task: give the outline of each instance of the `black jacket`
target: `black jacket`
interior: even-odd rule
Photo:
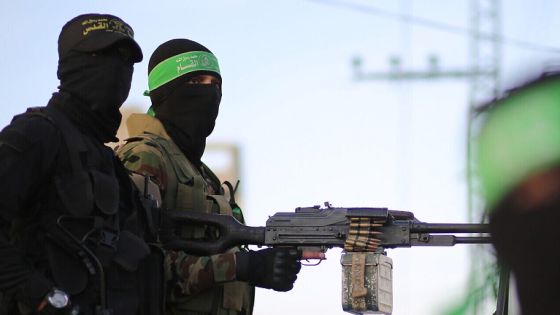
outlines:
[[[17,116],[0,134],[0,258],[0,291],[4,295],[0,309],[8,314],[17,314],[17,306],[34,309],[49,290],[54,286],[69,293],[72,304],[80,306],[81,314],[94,314],[94,310],[102,304],[116,314],[128,315],[141,314],[139,287],[138,266],[150,250],[142,240],[144,228],[137,214],[140,207],[137,197],[126,172],[110,148],[84,133],[62,112],[56,109],[55,103],[62,100],[54,96],[47,107]]]

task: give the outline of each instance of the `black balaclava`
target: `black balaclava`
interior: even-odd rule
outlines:
[[[60,81],[59,93],[55,93],[51,103],[65,113],[84,132],[96,138],[102,142],[119,141],[115,136],[121,120],[121,114],[119,109],[126,99],[130,89],[134,63],[143,60],[142,51],[134,39],[134,31],[127,23],[118,17],[108,14],[88,13],[77,16],[64,25],[59,36],[58,45],[59,61],[57,75]]]
[[[522,311],[522,314],[556,314],[558,310],[556,299],[558,295],[558,283],[560,279],[560,251],[558,239],[558,229],[557,224],[560,220],[560,200],[556,200],[553,204],[543,206],[526,213],[512,213],[504,208],[496,211],[491,218],[491,232],[494,245],[501,263],[510,268],[516,281],[516,285]]]
[[[122,116],[119,109],[128,96],[131,85],[133,66],[132,61],[122,59],[116,47],[110,48],[105,51],[95,55],[87,53],[72,51],[59,60],[58,75],[60,82],[59,90],[63,93],[69,94],[74,101],[62,103],[62,109],[88,133],[94,136],[103,142],[118,141],[115,136],[120,124]]]
[[[560,221],[560,167],[555,167],[528,178],[501,201],[496,206],[490,216],[490,224],[492,240],[500,261],[504,265],[510,268],[516,281],[516,285],[521,306],[522,314],[558,314],[557,298],[557,287],[560,280],[560,245],[557,226]]]
[[[211,71],[195,71],[181,76],[151,91],[150,96],[155,117],[161,121],[168,134],[190,161],[199,167],[206,143],[206,138],[210,135],[214,128],[221,99],[221,84],[187,84],[188,80],[197,75],[208,74],[221,78],[219,73]],[[200,44],[187,39],[174,39],[160,45],[151,56],[148,68],[149,73],[162,61],[185,52],[200,51],[211,53],[207,48]]]

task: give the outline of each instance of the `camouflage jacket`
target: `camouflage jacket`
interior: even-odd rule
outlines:
[[[204,163],[200,169],[195,168],[173,142],[158,119],[144,114],[132,114],[126,123],[130,136],[117,150],[118,155],[128,169],[142,175],[149,175],[159,187],[161,192],[163,209],[176,209],[180,210],[213,212],[232,215],[231,209],[225,200],[219,180]],[[228,314],[251,314],[255,288],[244,283],[235,281],[235,251],[240,249],[234,248],[224,253],[205,257],[193,256],[181,251],[167,251],[164,265],[166,281],[167,314]],[[207,227],[192,225],[184,228],[181,233],[190,238],[207,238],[214,232]]]

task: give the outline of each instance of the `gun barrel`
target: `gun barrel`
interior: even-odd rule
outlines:
[[[415,233],[489,233],[490,229],[488,224],[467,224],[445,223],[431,223],[415,222],[411,224],[410,232]]]
[[[491,243],[491,237],[487,236],[480,236],[478,237],[474,236],[472,237],[456,237],[455,239],[455,243],[458,244],[486,244]]]

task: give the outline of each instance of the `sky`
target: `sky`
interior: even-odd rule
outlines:
[[[471,0],[338,0],[282,0],[148,1],[94,0],[2,1],[0,13],[3,29],[0,33],[3,104],[0,120],[2,127],[28,107],[44,106],[57,86],[57,38],[63,23],[80,14],[91,12],[115,14],[130,24],[144,53],[144,60],[136,66],[130,95],[124,106],[144,111],[149,107],[149,99],[141,95],[147,86],[147,66],[150,55],[159,44],[173,38],[188,38],[202,43],[218,57],[223,79],[223,96],[217,125],[208,142],[234,144],[240,151],[240,190],[248,224],[263,226],[269,215],[328,202],[337,207],[369,206],[411,211],[421,220],[429,222],[467,222],[466,139],[469,83],[462,79],[406,82],[355,80],[351,59],[360,55],[365,72],[387,72],[391,56],[400,56],[403,69],[427,70],[429,55],[437,55],[442,69],[467,69],[469,62],[469,37]],[[467,245],[449,248],[420,248],[387,250],[394,263],[393,276],[394,314],[434,315],[464,296],[470,261]],[[560,39],[555,32],[560,26],[555,14],[560,8],[559,1],[501,1],[501,28],[504,39],[500,61],[503,86],[508,86],[558,60],[560,48]],[[340,305],[341,287],[340,249],[327,251],[327,260],[315,267],[304,267],[292,291],[283,293],[261,289],[257,291],[254,315],[307,314],[344,314]],[[399,14],[418,18],[398,18]]]

